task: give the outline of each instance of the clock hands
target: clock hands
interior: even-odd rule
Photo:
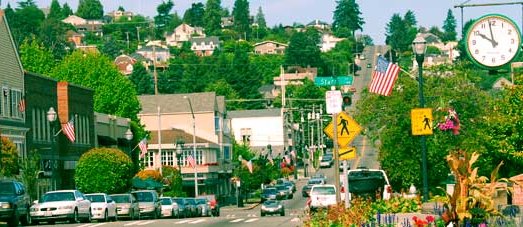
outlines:
[[[483,34],[479,33],[478,34],[479,36],[484,39],[490,42],[494,48],[499,44],[494,40],[490,38]]]
[[[493,35],[492,26],[491,22],[489,21],[488,21],[490,33],[490,37],[492,38],[488,39],[492,44],[492,47],[495,48],[498,44],[494,39]]]

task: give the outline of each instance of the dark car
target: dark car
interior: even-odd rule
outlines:
[[[30,207],[30,201],[29,197],[26,192],[25,188],[23,184],[17,181],[11,180],[0,180],[0,222],[7,222],[8,226],[18,226],[20,220],[24,226],[30,224],[30,215],[29,211]]]
[[[285,200],[293,197],[292,192],[287,186],[283,185],[275,185],[276,190],[278,191],[277,198],[278,200],[282,199],[286,199]]]
[[[278,214],[282,216],[285,216],[285,211],[283,203],[281,201],[273,200],[268,200],[263,203],[260,210],[261,210],[261,216],[264,216],[268,214]]]
[[[195,198],[184,198],[185,202],[185,209],[189,210],[189,216],[192,217],[197,217],[201,215],[201,210],[198,206],[196,201]]]
[[[184,198],[173,198],[173,199],[178,205],[178,217],[183,218],[190,217],[191,213],[190,209],[187,207],[186,206],[186,202]]]
[[[268,188],[266,188],[262,190],[261,198],[262,202],[266,201],[267,200],[276,200],[278,196],[278,190],[276,188],[272,187]]]
[[[310,192],[313,185],[309,184],[305,185],[302,188],[302,196],[304,197],[308,197],[310,196]]]

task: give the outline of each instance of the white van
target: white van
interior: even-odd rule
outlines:
[[[310,200],[309,207],[311,211],[318,210],[316,209],[322,208],[326,208],[333,205],[336,205],[336,188],[334,185],[330,184],[324,184],[322,185],[313,185],[310,192]]]

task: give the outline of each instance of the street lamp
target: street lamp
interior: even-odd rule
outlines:
[[[133,134],[131,130],[130,131],[130,127],[129,130],[128,128],[124,135],[126,140],[127,140],[128,144],[128,149],[130,158],[132,159],[132,155],[131,152],[132,154],[131,147],[131,141],[133,138]]]
[[[57,114],[54,108],[50,107],[47,113],[47,119],[49,122],[52,130],[51,139],[51,146],[53,158],[51,163],[52,173],[52,178],[54,190],[57,190],[57,174],[56,170],[57,154],[57,150],[55,147],[55,130],[54,123],[57,119]]]
[[[418,71],[419,93],[419,97],[420,107],[423,108],[425,107],[425,102],[423,92],[423,64],[425,55],[426,47],[426,42],[419,32],[416,37],[412,43],[413,52],[415,53],[416,57],[416,61],[418,65]],[[423,185],[423,200],[424,202],[428,200],[428,183],[427,162],[427,158],[426,137],[422,134],[420,138],[421,143],[422,153],[422,163]]]
[[[180,173],[181,171],[181,169],[180,164],[181,164],[180,160],[182,153],[183,155],[183,150],[185,142],[183,139],[179,138],[176,141],[176,155],[177,165],[180,169]]]
[[[184,96],[183,95],[184,99],[188,100],[192,116],[193,135],[193,157],[196,163],[196,144],[195,127],[195,117],[194,112],[190,98],[186,97],[188,96]],[[194,167],[195,194],[195,197],[199,196],[198,195],[198,187],[197,170],[196,165]]]

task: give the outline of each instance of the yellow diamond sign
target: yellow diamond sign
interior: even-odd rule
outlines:
[[[411,110],[411,124],[412,134],[415,135],[432,135],[433,133],[433,126],[432,121],[433,123],[432,109],[430,108],[417,108]]]
[[[356,147],[349,147],[347,148],[340,148],[338,154],[339,152],[339,159],[342,160],[348,160],[356,158]]]
[[[354,140],[357,135],[359,135],[362,129],[360,125],[352,118],[344,112],[340,112],[337,116],[337,123],[336,127],[337,133],[337,142],[340,147],[346,147]],[[335,126],[332,120],[324,129],[324,133],[332,139],[334,139],[334,126]]]

